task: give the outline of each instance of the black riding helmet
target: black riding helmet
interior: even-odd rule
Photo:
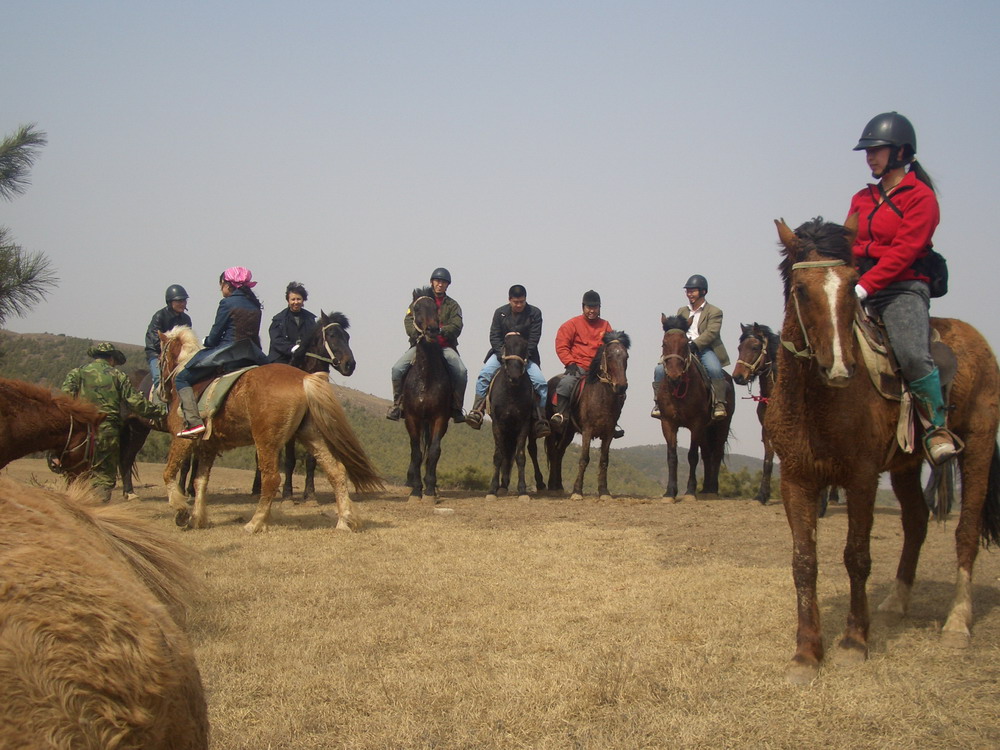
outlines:
[[[452,281],[450,273],[447,268],[439,267],[433,271],[430,277],[430,281],[437,280],[441,280],[450,284]]]
[[[601,297],[595,290],[589,290],[582,296],[582,305],[592,307],[601,307]]]
[[[170,286],[166,289],[165,296],[166,303],[169,305],[172,301],[187,300],[189,296],[184,287],[178,284],[175,284]]]
[[[891,151],[887,169],[895,169],[911,161],[916,151],[916,138],[912,123],[904,116],[894,111],[877,115],[866,125],[857,145],[852,149],[856,151],[885,146],[891,146]],[[902,161],[898,157],[898,150],[902,147],[904,151]]]
[[[683,289],[699,289],[703,295],[707,295],[708,287],[707,279],[703,275],[697,274],[693,274],[684,285]]]

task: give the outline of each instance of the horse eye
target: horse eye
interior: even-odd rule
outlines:
[[[800,284],[796,284],[793,288],[793,293],[798,297],[803,300],[808,300],[809,298],[808,288],[804,285]]]

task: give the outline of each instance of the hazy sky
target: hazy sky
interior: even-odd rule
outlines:
[[[943,219],[934,243],[950,260],[952,293],[934,304],[934,314],[964,317],[998,343],[994,220],[998,202],[986,178],[1000,166],[999,2],[370,2],[119,2],[17,0],[4,6],[0,134],[32,121],[49,134],[26,195],[0,205],[0,219],[24,248],[47,254],[61,279],[58,289],[25,318],[7,321],[14,331],[57,333],[138,344],[169,283],[186,286],[196,331],[207,334],[219,301],[217,275],[232,264],[252,268],[268,320],[284,307],[283,288],[293,278],[308,286],[310,310],[339,310],[350,316],[358,371],[344,385],[389,398],[389,367],[407,346],[401,322],[413,289],[438,265],[450,268],[466,324],[459,349],[473,377],[487,349],[490,318],[512,283],[522,283],[545,316],[541,365],[547,377],[561,370],[552,345],[557,326],[580,311],[581,293],[593,287],[604,297],[603,316],[633,339],[623,445],[663,443],[658,424],[649,418],[651,371],[659,355],[660,312],[673,313],[685,301],[681,285],[694,272],[709,277],[709,300],[725,310],[724,340],[734,361],[740,321],[780,325],[782,304],[773,218],[784,217],[793,227],[817,215],[842,222],[852,194],[870,180],[863,154],[851,152],[866,122],[879,111],[898,110],[914,121],[921,161],[938,183]],[[752,401],[738,401],[731,451],[761,455]]]

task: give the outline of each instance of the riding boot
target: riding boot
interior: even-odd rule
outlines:
[[[477,397],[472,408],[465,418],[466,424],[473,429],[478,430],[481,428],[484,418],[484,413],[486,405],[487,396]]]
[[[402,382],[398,382],[394,380],[392,383],[393,393],[393,403],[386,415],[386,419],[393,421],[399,421],[401,414]]]
[[[536,405],[535,420],[532,430],[532,433],[535,438],[543,438],[548,437],[551,433],[550,425],[545,415],[545,407],[542,405]]]
[[[712,421],[723,419],[728,415],[726,407],[727,387],[727,383],[724,378],[713,378],[711,381],[713,406]]]
[[[962,447],[957,447],[954,436],[946,427],[946,408],[943,401],[939,370],[935,367],[929,374],[909,383],[909,388],[917,403],[923,416],[931,424],[925,431],[923,442],[926,455],[933,464],[940,465],[960,452]]]
[[[205,427],[198,409],[198,402],[193,390],[191,387],[183,387],[178,392],[179,400],[186,427],[185,429],[177,433],[177,437],[192,438],[197,436],[205,431]]]
[[[456,392],[453,399],[453,406],[451,415],[454,423],[462,423],[466,421],[466,418],[462,408],[462,403],[464,394],[460,394]]]
[[[571,398],[557,393],[556,397],[555,412],[549,420],[551,427],[561,430],[566,421],[566,413]]]
[[[650,417],[657,420],[661,420],[661,414],[657,399],[659,387],[659,383],[655,381],[652,384],[654,396],[654,405],[652,410],[650,414]]]

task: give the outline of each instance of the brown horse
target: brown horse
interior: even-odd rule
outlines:
[[[96,506],[97,498],[81,484],[75,484],[68,493],[31,488],[3,478],[0,482],[0,568],[3,572],[0,603],[0,745],[13,748],[145,748],[149,750],[200,750],[208,747],[209,729],[206,701],[193,650],[185,632],[182,593],[196,584],[183,561],[190,553],[131,515],[129,506]]]
[[[798,605],[797,649],[786,674],[791,682],[803,683],[815,677],[824,654],[816,589],[817,573],[816,535],[817,497],[823,485],[839,485],[845,489],[849,524],[844,560],[850,580],[850,613],[836,653],[849,663],[866,659],[870,624],[866,588],[871,565],[870,546],[874,502],[880,473],[888,470],[901,508],[903,543],[894,586],[879,609],[891,615],[905,615],[930,514],[920,489],[921,452],[906,453],[895,443],[899,404],[881,397],[867,375],[853,327],[860,309],[854,290],[858,277],[850,255],[857,220],[844,227],[814,219],[792,232],[783,221],[776,223],[783,248],[781,270],[785,288],[785,312],[778,360],[780,376],[766,413],[766,428],[781,462],[781,489],[793,541],[792,565]],[[989,345],[975,329],[960,320],[932,318],[932,326],[960,360],[950,393],[949,426],[966,444],[957,461],[962,475],[961,511],[955,534],[958,566],[955,596],[942,632],[942,643],[961,647],[969,643],[972,614],[972,572],[980,541],[1000,544],[1000,453],[996,442],[1000,413],[1000,371]]]
[[[574,501],[582,499],[584,477],[590,458],[590,444],[595,437],[601,440],[598,480],[598,492],[601,500],[611,500],[607,482],[610,446],[626,397],[628,352],[630,341],[629,336],[620,330],[604,334],[603,343],[594,356],[578,399],[573,405],[568,419],[561,429],[554,429],[545,440],[546,454],[549,466],[549,490],[562,491],[562,461],[566,450],[577,432],[581,433],[582,443],[577,475],[571,497]],[[551,378],[548,384],[549,393],[554,394],[561,376]],[[548,417],[555,411],[550,398],[547,405]]]
[[[262,489],[256,512],[245,528],[250,533],[265,530],[269,521],[271,503],[279,484],[278,455],[281,447],[294,437],[305,444],[314,455],[332,485],[339,514],[337,530],[353,530],[361,524],[353,512],[347,479],[361,492],[382,488],[382,482],[355,434],[324,373],[309,374],[285,364],[271,364],[250,369],[240,377],[229,392],[225,402],[211,420],[210,433],[196,441],[174,438],[163,477],[169,489],[169,503],[177,512],[176,523],[201,528],[207,525],[206,494],[209,475],[216,456],[227,449],[255,444],[262,474]],[[174,375],[200,347],[189,327],[177,327],[161,337],[161,388],[165,400],[171,404],[168,423],[172,431],[180,430],[183,422],[173,382]],[[194,510],[190,515],[175,480],[181,464],[192,451],[197,459]]]
[[[686,335],[689,321],[679,316],[660,315],[663,331],[661,361],[665,374],[657,389],[656,400],[661,416],[661,428],[668,448],[668,484],[663,497],[669,502],[696,499],[697,478],[696,473],[700,453],[704,463],[703,493],[707,496],[717,496],[719,472],[724,456],[735,404],[735,393],[730,376],[725,374],[727,382],[726,401],[727,417],[713,421],[710,386],[697,366]],[[677,434],[682,426],[690,431],[691,439],[688,455],[689,471],[685,495],[677,497],[678,483]]]
[[[56,454],[49,460],[53,469],[75,476],[89,470],[94,454],[97,427],[106,416],[90,403],[63,395],[54,395],[46,388],[20,381],[0,378],[0,414],[4,415],[0,423],[0,469],[16,459],[35,452],[50,451]]]
[[[761,428],[764,457],[761,483],[756,498],[762,504],[766,505],[770,498],[774,451],[764,425],[767,406],[777,378],[777,365],[776,361],[779,338],[769,327],[755,322],[751,325],[741,324],[741,336],[739,342],[737,362],[732,375],[733,381],[738,385],[746,385],[749,392],[754,380],[758,380],[760,393],[759,397],[750,396],[757,404],[756,412]]]
[[[404,379],[401,403],[406,427],[410,440],[410,462],[407,473],[407,484],[410,488],[409,501],[418,501],[425,495],[437,502],[436,470],[441,451],[441,442],[448,429],[452,400],[452,384],[438,338],[440,331],[437,306],[430,287],[413,289],[411,307],[414,326],[418,332],[414,362]]]

